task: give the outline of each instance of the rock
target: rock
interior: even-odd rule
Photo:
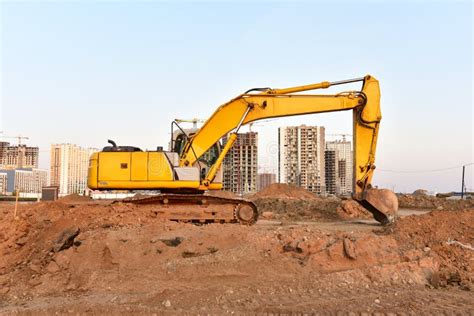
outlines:
[[[164,243],[166,245],[170,247],[177,247],[184,239],[181,237],[175,237],[177,238],[169,239],[160,239],[160,241]]]
[[[65,269],[68,268],[68,267],[70,263],[70,259],[66,253],[65,252],[61,252],[56,256],[54,260],[58,265],[60,267]]]
[[[0,295],[4,295],[8,293],[10,289],[8,286],[3,286],[1,287],[0,288]]]
[[[38,273],[41,271],[41,266],[38,264],[31,264],[29,267],[33,272]]]
[[[24,246],[27,242],[28,240],[27,236],[24,236],[16,240],[16,244],[20,246]]]
[[[288,244],[285,244],[282,249],[283,249],[284,252],[291,252],[302,253],[303,251],[303,249],[297,246],[296,247],[292,246],[289,242]]]
[[[33,278],[29,280],[28,283],[30,285],[34,287],[38,286],[38,285],[42,284],[42,281],[38,278]]]
[[[108,246],[105,246],[102,251],[102,258],[101,265],[102,269],[109,270],[111,270],[116,268],[120,265],[116,262],[115,262],[113,257],[112,252]]]
[[[261,218],[268,219],[272,219],[274,217],[274,213],[269,211],[265,211],[267,212],[263,212],[261,216],[263,217]]]
[[[46,268],[46,270],[50,273],[55,273],[59,271],[60,269],[60,268],[57,264],[56,262],[52,261],[51,261]]]
[[[379,299],[375,299],[374,301],[376,304],[380,304],[381,301]]]
[[[171,307],[171,302],[168,300],[166,300],[162,302],[163,305],[168,308]]]
[[[344,219],[361,218],[371,218],[372,216],[370,212],[360,205],[357,201],[353,200],[344,200],[340,203],[342,204],[338,207],[337,207],[336,211],[339,216]]]
[[[63,250],[67,249],[73,246],[74,242],[74,239],[79,235],[80,231],[79,227],[72,227],[74,228],[69,228],[63,231],[55,242],[53,249],[54,252],[59,252]]]
[[[423,255],[421,251],[417,249],[412,249],[407,251],[403,254],[402,258],[405,262],[409,262],[419,260]]]
[[[430,277],[429,282],[434,288],[439,288],[441,284],[441,281],[440,274],[436,271],[432,273]]]
[[[354,243],[348,238],[344,238],[343,243],[344,254],[351,259],[356,259],[356,251]]]
[[[424,247],[423,251],[426,252],[428,252],[432,249],[429,247]]]

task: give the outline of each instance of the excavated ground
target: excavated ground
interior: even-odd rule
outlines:
[[[139,206],[73,197],[58,201],[20,205],[17,219],[13,219],[13,204],[5,203],[0,205],[0,314],[61,314],[70,313],[105,314],[196,314],[255,313],[260,314],[321,313],[435,314],[470,314],[474,309],[474,251],[470,246],[474,245],[474,209],[446,209],[401,218],[392,226],[383,228],[371,220],[342,220],[335,208],[326,210],[333,202],[317,207],[318,198],[311,200],[309,208],[300,197],[289,196],[283,198],[268,195],[252,198],[268,204],[268,209],[277,214],[286,214],[279,207],[297,210],[303,208],[305,214],[286,216],[284,222],[263,220],[250,227],[228,224],[195,225],[158,220],[149,206]]]

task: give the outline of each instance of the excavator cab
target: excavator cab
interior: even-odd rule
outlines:
[[[222,149],[221,143],[222,142],[218,141],[207,150],[194,164],[199,168],[200,172],[200,178],[201,180],[205,179],[210,167],[214,165],[218,158],[221,153]],[[170,150],[179,155],[180,157],[187,143],[192,136],[199,130],[195,129],[181,129],[181,128],[173,132],[173,137],[170,143]],[[222,178],[222,170],[219,172],[221,173],[220,178]]]

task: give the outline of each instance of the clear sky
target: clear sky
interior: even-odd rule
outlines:
[[[402,192],[422,188],[437,191],[460,191],[461,168],[433,172],[428,170],[454,167],[474,161],[473,145],[472,50],[472,2],[393,2],[359,1],[355,4],[311,2],[290,3],[269,1],[258,4],[249,2],[203,3],[78,1],[25,2],[1,1],[1,130],[7,135],[21,134],[30,137],[29,144],[40,146],[41,167],[48,168],[50,144],[66,142],[101,148],[109,137],[120,143],[151,149],[158,145],[167,146],[171,121],[175,118],[206,118],[222,103],[252,87],[282,87],[359,77],[369,73],[377,77],[381,82],[383,119],[379,139],[375,184]],[[256,124],[252,129],[260,133],[259,165],[261,170],[276,170],[277,127],[287,125],[325,125],[327,133],[351,133],[351,114],[347,112],[282,119]],[[473,190],[473,165],[467,172],[468,187]],[[340,92],[340,87],[326,91]]]

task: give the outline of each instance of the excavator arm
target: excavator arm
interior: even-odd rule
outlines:
[[[213,145],[225,135],[231,133],[228,141],[215,163],[211,167],[202,183],[203,187],[209,187],[222,163],[225,156],[237,137],[237,133],[241,126],[258,120],[271,118],[349,110],[353,110],[354,178],[354,199],[358,201],[367,209],[374,214],[375,219],[385,224],[392,220],[382,210],[367,199],[367,192],[370,188],[371,181],[375,167],[375,156],[379,126],[381,119],[379,82],[373,77],[368,75],[362,78],[333,82],[323,82],[315,84],[283,89],[262,88],[249,90],[226,103],[220,106],[198,131],[190,139],[185,146],[179,161],[180,166],[191,166]],[[301,92],[328,88],[332,86],[358,82],[363,82],[361,91],[352,91],[329,95],[305,94],[296,94]]]

